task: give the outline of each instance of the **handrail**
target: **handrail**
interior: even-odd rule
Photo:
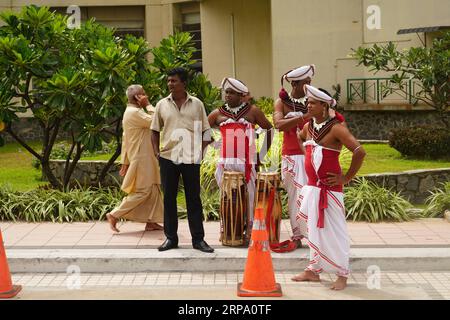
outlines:
[[[347,79],[347,101],[348,105],[365,103],[376,104],[380,104],[383,102],[392,103],[392,101],[399,102],[406,104],[413,105],[417,103],[417,99],[414,99],[418,87],[421,87],[420,82],[414,79],[406,79],[401,83],[404,87],[404,91],[399,91],[391,87],[391,78],[387,77],[373,77],[369,78],[351,78]]]

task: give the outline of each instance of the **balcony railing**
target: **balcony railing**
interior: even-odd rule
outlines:
[[[353,79],[347,79],[347,103],[350,105],[373,104],[401,104],[416,105],[418,101],[415,97],[422,90],[422,86],[420,82],[416,80],[406,80],[401,83],[401,91],[399,85],[394,83],[388,78],[355,78]]]

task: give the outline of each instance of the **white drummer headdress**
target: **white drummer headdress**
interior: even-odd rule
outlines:
[[[306,84],[304,85],[304,89],[306,96],[306,98],[311,98],[327,103],[331,108],[335,107],[337,103],[336,100],[331,97],[327,94],[316,88],[312,86]]]
[[[236,79],[229,77],[228,78],[224,78],[221,85],[222,90],[224,91],[228,89],[231,89],[243,95],[245,95],[249,94],[249,90],[246,85],[242,82]]]
[[[311,64],[313,65],[308,65],[297,68],[289,71],[282,76],[281,81],[282,87],[285,79],[287,81],[290,83],[293,81],[298,81],[303,80],[307,78],[311,78],[314,76],[315,72],[315,65]]]

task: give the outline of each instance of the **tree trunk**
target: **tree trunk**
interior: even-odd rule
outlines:
[[[116,123],[115,133],[114,136],[117,144],[115,152],[104,167],[103,168],[98,179],[99,185],[103,185],[105,181],[104,181],[110,169],[114,164],[118,157],[120,156],[121,152],[121,139],[122,135],[121,124],[121,119],[118,119]]]
[[[81,146],[81,143],[77,142],[76,147],[76,152],[74,157],[72,161],[66,161],[65,171],[64,169],[65,174],[63,182],[63,190],[65,191],[70,187],[69,182],[70,184],[70,179],[77,165],[77,164],[81,157],[84,147]]]
[[[441,119],[441,121],[447,129],[450,129],[450,112],[448,111],[448,107],[445,105],[442,109],[438,109],[438,112]]]
[[[42,168],[42,172],[54,189],[57,189],[62,190],[62,186],[61,182],[57,179],[53,173],[50,168],[49,161],[47,158],[44,162],[44,159],[41,163]]]

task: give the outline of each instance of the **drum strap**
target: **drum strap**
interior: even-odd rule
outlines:
[[[277,244],[271,244],[270,247],[272,251],[279,253],[290,252],[296,249],[297,247],[296,243],[295,242],[290,240],[287,240]]]
[[[276,230],[275,222],[273,217],[272,214],[275,197],[275,188],[273,187],[272,186],[271,191],[268,199],[268,203],[266,215],[266,227],[267,225],[269,229],[270,228],[272,233],[275,234]]]
[[[266,225],[270,228],[273,233],[275,233],[276,229],[274,218],[272,215],[272,211],[274,203],[275,197],[275,188],[272,188],[269,196],[268,211],[266,215]],[[295,242],[290,240],[287,240],[280,243],[276,243],[270,244],[270,247],[272,251],[279,253],[289,252],[294,250],[298,247],[297,246]]]

